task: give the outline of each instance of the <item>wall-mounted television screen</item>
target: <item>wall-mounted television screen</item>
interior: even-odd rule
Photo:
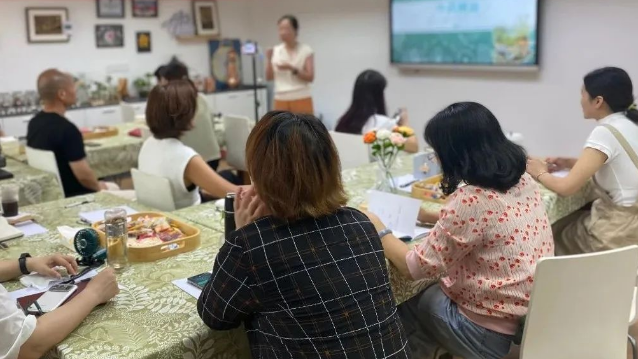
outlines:
[[[391,60],[393,64],[411,67],[424,66],[461,66],[527,68],[535,69],[539,66],[539,40],[539,0],[390,0],[391,12]]]

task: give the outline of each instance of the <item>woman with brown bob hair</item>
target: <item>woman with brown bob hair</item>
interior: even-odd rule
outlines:
[[[297,115],[287,112],[271,112],[259,121],[249,137],[246,150],[248,170],[254,183],[253,187],[239,189],[235,201],[235,220],[238,229],[229,235],[217,256],[211,278],[198,300],[198,314],[208,326],[217,330],[229,330],[245,323],[253,358],[303,358],[308,357],[339,358],[410,358],[405,351],[406,338],[397,313],[379,237],[370,220],[361,212],[344,206],[347,200],[342,184],[338,153],[324,125],[312,115]]]
[[[197,152],[183,143],[180,139],[185,133],[193,128],[193,123],[197,110],[197,91],[191,80],[176,80],[155,87],[150,93],[146,110],[147,123],[153,136],[147,139],[141,148],[138,160],[140,171],[168,179],[170,183],[174,201],[177,209],[192,206],[201,203],[201,199],[198,188],[214,197],[223,198],[227,193],[236,191],[237,187],[224,179],[212,169]]]

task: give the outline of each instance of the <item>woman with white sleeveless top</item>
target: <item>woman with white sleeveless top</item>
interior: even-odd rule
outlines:
[[[285,111],[304,114],[314,114],[314,109],[310,85],[314,80],[314,52],[310,46],[298,42],[299,23],[296,17],[289,15],[285,15],[278,22],[279,35],[282,43],[267,51],[267,58],[266,77],[268,81],[274,80],[275,101],[274,110]]]
[[[556,244],[556,253],[561,255],[593,252],[623,247],[632,244],[638,244],[638,154],[638,110],[634,102],[633,85],[628,73],[619,68],[609,67],[593,71],[584,78],[581,103],[585,118],[597,120],[598,125],[592,132],[586,142],[584,151],[579,159],[561,158],[549,158],[546,163],[538,160],[528,160],[528,172],[542,184],[561,195],[568,196],[580,191],[592,178],[599,198],[595,201],[590,209],[584,209],[558,222],[553,227]],[[550,172],[570,168],[570,174],[564,178],[553,176]]]
[[[193,128],[193,123],[197,110],[197,90],[190,80],[175,80],[163,85],[156,86],[150,93],[146,112],[147,123],[153,135],[145,141],[140,151],[138,160],[140,171],[169,180],[176,207],[180,209],[201,203],[199,188],[214,197],[222,198],[228,193],[237,191],[238,187],[227,181],[214,171],[195,150],[185,145],[180,139],[185,133]]]

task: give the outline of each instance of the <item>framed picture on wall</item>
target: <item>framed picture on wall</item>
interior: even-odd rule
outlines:
[[[158,17],[158,0],[132,0],[132,9],[133,17],[149,18],[153,18]]]
[[[216,36],[220,34],[220,27],[216,1],[200,0],[193,0],[193,9],[195,24],[196,34],[199,35]]]
[[[96,46],[99,48],[116,48],[124,46],[124,38],[123,25],[95,25]]]
[[[70,37],[65,30],[68,20],[68,12],[67,8],[33,8],[26,8],[26,14],[28,38],[28,43],[45,43],[68,42]]]
[[[97,18],[125,18],[125,9],[124,0],[96,0],[97,12]]]
[[[151,52],[151,33],[149,32],[136,32],[136,38],[137,52],[140,53],[147,53]]]

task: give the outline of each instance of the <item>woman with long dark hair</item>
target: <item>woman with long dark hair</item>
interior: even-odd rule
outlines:
[[[545,186],[561,195],[568,196],[578,192],[593,178],[599,198],[593,204],[592,209],[584,209],[558,222],[554,227],[557,254],[570,254],[585,253],[618,248],[638,243],[638,141],[638,110],[634,101],[632,81],[626,71],[619,68],[607,67],[593,71],[585,76],[581,94],[581,104],[585,119],[595,119],[598,124],[589,137],[579,159],[562,158],[550,158],[546,162],[534,159],[528,162],[528,171],[534,178]],[[569,175],[564,178],[553,176],[550,172],[564,169],[570,169]]]
[[[384,92],[387,86],[387,80],[382,74],[374,70],[366,70],[357,77],[354,88],[352,103],[348,110],[339,121],[336,127],[337,132],[356,134],[362,134],[375,129],[384,129],[391,130],[396,126],[409,126],[408,114],[405,109],[399,110],[393,117],[389,117],[387,112]],[[412,136],[405,145],[405,152],[418,152],[418,142],[415,136]]]
[[[400,306],[413,356],[417,358],[431,357],[438,347],[442,347],[452,354],[465,358],[500,359],[508,353],[520,320],[527,312],[536,264],[540,258],[553,255],[553,238],[538,186],[529,174],[525,174],[526,154],[522,148],[507,139],[494,115],[482,105],[468,102],[453,104],[436,115],[428,124],[425,131],[425,138],[438,156],[443,171],[442,190],[451,197],[441,212],[440,218],[428,237],[412,249],[396,237],[373,215],[369,215],[380,234],[386,257],[408,278],[415,280],[426,278],[442,278],[439,283],[428,288],[420,295]]]

